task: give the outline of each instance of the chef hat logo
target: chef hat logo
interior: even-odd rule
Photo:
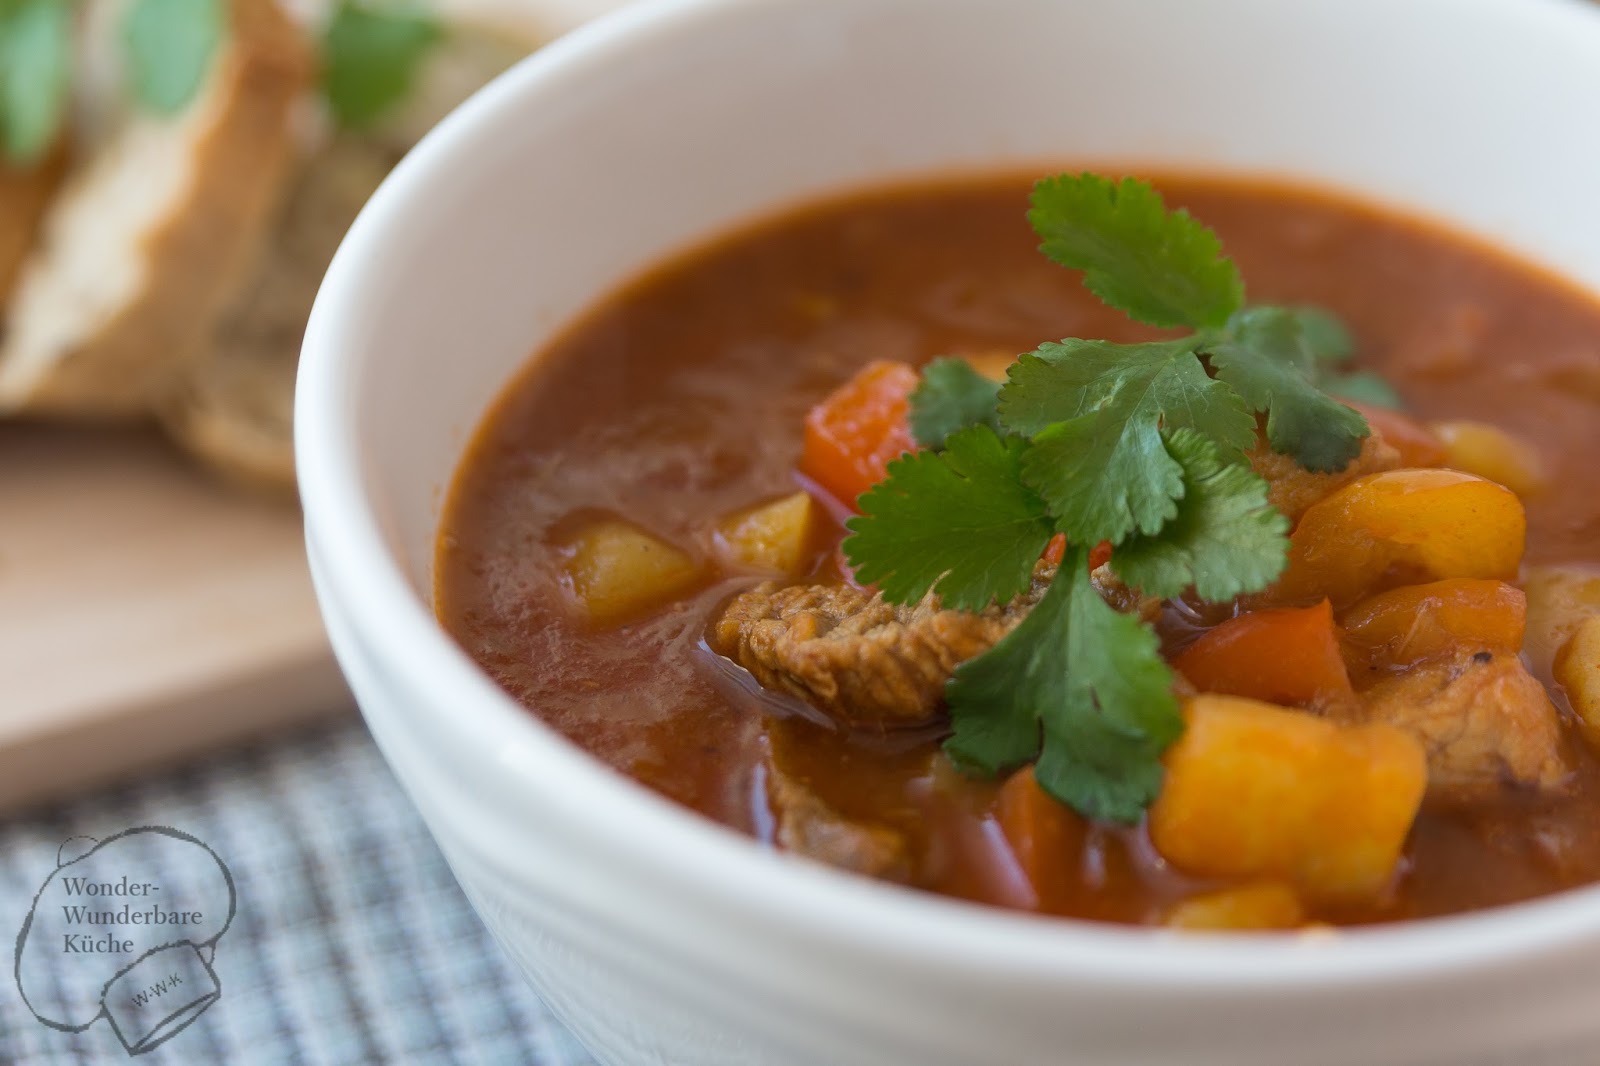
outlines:
[[[104,1015],[130,1055],[142,1055],[183,1030],[221,996],[220,986],[212,966],[216,944],[235,916],[236,894],[230,871],[211,848],[193,836],[168,827],[139,827],[99,841],[82,836],[65,842],[57,854],[58,865],[41,887],[17,937],[14,970],[17,987],[29,1009],[43,1024],[68,1033],[85,1030]]]

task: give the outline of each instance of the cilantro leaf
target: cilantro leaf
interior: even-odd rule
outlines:
[[[1310,376],[1325,391],[1339,398],[1395,409],[1403,409],[1404,403],[1393,387],[1381,376],[1370,371],[1337,372],[1332,368],[1349,362],[1355,351],[1354,341],[1342,320],[1331,312],[1315,307],[1298,307],[1280,309],[1294,319],[1299,329],[1302,347],[1312,363]]]
[[[1273,450],[1293,456],[1305,469],[1320,473],[1341,471],[1359,454],[1362,440],[1371,433],[1363,416],[1320,390],[1311,379],[1315,361],[1295,315],[1277,307],[1254,308],[1236,317],[1223,339],[1206,349],[1216,376],[1239,393],[1253,410],[1267,412],[1266,434]]]
[[[1048,344],[1018,360],[1000,394],[1000,418],[1006,429],[1034,438],[1022,464],[1024,479],[1044,497],[1063,532],[1076,543],[1120,542],[1132,530],[1154,535],[1176,512],[1176,501],[1184,491],[1181,466],[1169,456],[1161,440],[1162,428],[1193,427],[1221,442],[1230,461],[1255,443],[1255,424],[1244,404],[1229,388],[1209,377],[1195,354],[1196,338],[1128,345],[1073,339]]]
[[[1151,595],[1163,598],[1178,596],[1191,586],[1202,600],[1218,602],[1264,588],[1279,576],[1287,561],[1289,519],[1268,504],[1266,482],[1243,463],[1223,464],[1217,445],[1192,429],[1178,429],[1166,437],[1168,453],[1183,469],[1185,488],[1176,516],[1155,536],[1134,536],[1117,547],[1111,566],[1125,581]]]
[[[1124,420],[1114,411],[1104,410],[1054,425],[1037,435],[1022,465],[1025,480],[1045,497],[1068,539],[1077,542],[1121,541],[1130,531],[1156,532],[1174,516],[1184,488],[1181,469],[1164,450],[1156,420]]]
[[[1403,399],[1390,383],[1378,374],[1368,371],[1360,371],[1342,375],[1334,375],[1323,378],[1322,387],[1337,398],[1403,411],[1405,407]]]
[[[1042,746],[1041,716],[1062,705],[1066,688],[1066,627],[1070,611],[1072,579],[1067,570],[1077,556],[1069,551],[1046,593],[1017,626],[988,651],[959,665],[945,688],[953,732],[943,745],[946,753],[964,773],[993,777],[1037,758]]]
[[[136,101],[159,115],[173,115],[183,110],[201,89],[226,30],[226,13],[222,0],[136,0],[127,12],[123,28],[128,52],[128,71]]]
[[[996,407],[1001,383],[982,376],[965,360],[958,358],[941,358],[924,367],[921,381],[910,397],[909,423],[915,440],[921,447],[942,448],[947,438],[960,429],[973,425],[986,425],[998,431],[1000,427]]]
[[[1268,586],[1286,566],[1289,521],[1269,503],[1267,485],[1244,460],[1257,441],[1257,412],[1272,446],[1314,472],[1343,469],[1370,431],[1361,415],[1318,389],[1323,381],[1373,394],[1379,379],[1336,371],[1353,353],[1351,337],[1337,317],[1314,308],[1243,308],[1243,284],[1214,234],[1182,211],[1169,212],[1149,185],[1077,174],[1036,185],[1030,216],[1047,256],[1086,273],[1085,282],[1103,301],[1153,325],[1193,327],[1187,338],[1134,344],[1068,338],[1021,357],[998,387],[955,359],[930,364],[911,400],[911,430],[926,450],[890,463],[887,478],[862,496],[844,548],[860,579],[879,584],[889,601],[910,604],[935,589],[950,607],[977,609],[1022,593],[1051,534],[1064,533],[1072,547],[1042,598],[1004,640],[957,668],[945,690],[953,727],[944,749],[967,772],[993,775],[1031,761],[1041,787],[1090,818],[1134,823],[1162,786],[1161,754],[1184,728],[1170,670],[1151,627],[1108,606],[1088,572],[1086,545],[1112,541],[1114,572],[1149,594],[1170,598],[1191,589],[1204,600],[1221,601]]]
[[[1159,755],[1183,731],[1170,671],[1162,660],[1156,635],[1135,617],[1119,613],[1105,603],[1089,577],[1084,549],[1069,550],[1049,590],[1023,622],[987,653],[959,666],[947,689],[954,730],[944,749],[960,767],[996,774],[1038,757],[1035,774],[1044,789],[1090,818],[1134,823],[1157,793],[1162,777]]]
[[[409,93],[423,59],[444,36],[435,18],[411,8],[377,9],[356,0],[342,0],[329,24],[323,44],[325,93],[335,120],[346,129],[368,128]]]
[[[1072,590],[1072,606],[1068,624],[1069,690],[1062,711],[1044,717],[1044,746],[1034,773],[1042,788],[1089,818],[1126,823],[1136,822],[1159,792],[1163,778],[1160,756],[1183,732],[1184,724],[1173,690],[1173,674],[1161,656],[1157,635],[1133,615],[1118,612],[1105,602],[1088,578],[1085,565],[1079,562]]]
[[[65,0],[0,0],[0,139],[6,160],[22,167],[36,162],[54,142],[64,116],[70,59],[70,10]]]
[[[862,514],[849,520],[844,550],[860,581],[879,586],[889,601],[909,605],[934,588],[947,607],[975,610],[1014,598],[1030,586],[1034,566],[1054,532],[1041,499],[1021,481],[1020,460],[1027,443],[1017,438],[1002,438],[987,426],[971,426],[949,437],[944,452],[919,451],[890,462],[887,477],[858,499]]]
[[[1354,341],[1342,320],[1331,312],[1315,307],[1297,307],[1284,310],[1297,321],[1303,342],[1312,359],[1321,364],[1337,364],[1346,362],[1354,355]]]
[[[1118,182],[1089,173],[1043,179],[1034,188],[1029,220],[1042,241],[1041,250],[1058,264],[1085,272],[1085,284],[1099,299],[1139,320],[1157,326],[1221,327],[1244,303],[1244,287],[1236,267],[1222,253],[1221,243],[1214,233],[1183,210],[1168,211],[1160,195],[1149,184],[1128,178]]]

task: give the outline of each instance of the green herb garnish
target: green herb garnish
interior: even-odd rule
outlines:
[[[1358,453],[1369,430],[1363,418],[1318,387],[1351,354],[1350,338],[1336,318],[1317,309],[1245,307],[1243,281],[1214,233],[1182,210],[1170,211],[1149,184],[1084,174],[1047,179],[1036,186],[1029,217],[1049,258],[1084,273],[1085,284],[1103,301],[1150,325],[1194,331],[1179,338],[1130,345],[1078,338],[1049,343],[1019,358],[999,389],[953,359],[931,363],[910,403],[912,433],[925,450],[891,463],[885,479],[861,497],[844,548],[860,579],[878,585],[890,602],[910,605],[932,590],[950,607],[974,610],[1009,601],[1029,587],[1040,555],[1053,533],[1065,533],[1071,545],[1042,599],[1004,641],[958,668],[947,689],[953,731],[945,750],[967,772],[994,775],[1032,761],[1044,789],[1091,818],[1133,823],[1160,790],[1162,753],[1183,730],[1171,674],[1150,626],[1107,605],[1087,571],[1088,548],[1106,540],[1114,546],[1110,567],[1120,579],[1149,595],[1223,601],[1268,587],[1286,565],[1288,520],[1267,503],[1267,485],[1247,464],[1261,416],[1268,445],[1314,471],[1342,470]]]
[[[1155,534],[1176,514],[1176,503],[1183,493],[1183,467],[1167,450],[1162,433],[1192,427],[1216,441],[1229,459],[1237,460],[1255,441],[1255,420],[1238,394],[1208,375],[1197,354],[1197,336],[1176,341],[1126,345],[1079,340],[1048,343],[1018,361],[1000,395],[1000,414],[1004,427],[1034,442],[1023,460],[1025,477],[1049,502],[1059,527],[1074,543],[1120,542],[1132,532]]]
[[[864,517],[851,520],[853,535],[845,542],[859,580],[879,586],[891,602],[914,603],[932,589],[951,607],[976,611],[995,601],[1008,601],[1031,586],[1033,568],[1056,530],[1045,504],[1023,480],[1020,462],[1030,445],[1018,436],[1001,437],[986,425],[973,425],[950,436],[943,451],[925,450],[908,454],[889,464],[887,477],[860,498]]]
[[[355,0],[341,0],[331,16],[322,43],[323,88],[333,117],[343,128],[367,128],[404,100],[415,83],[420,66],[445,34],[434,17],[412,8],[375,6]],[[0,148],[9,164],[23,168],[37,162],[60,135],[65,116],[71,52],[72,0],[0,0]],[[154,115],[169,116],[182,112],[200,93],[228,35],[227,0],[132,0],[121,26],[130,95],[137,106]]]
[[[1084,549],[1068,551],[1049,590],[1022,623],[993,649],[959,666],[947,688],[954,729],[945,751],[966,771],[989,775],[1036,758],[1035,777],[1054,796],[1091,817],[1134,822],[1158,793],[1161,781],[1160,755],[1183,731],[1170,671],[1161,657],[1157,637],[1147,625],[1108,606],[1090,580]]]
[[[1293,456],[1302,467],[1319,473],[1341,470],[1356,457],[1369,430],[1362,416],[1321,390],[1315,383],[1316,360],[1295,313],[1275,307],[1252,308],[1235,317],[1224,337],[1207,350],[1217,379],[1232,387],[1254,410],[1267,412],[1266,437],[1275,451]]]
[[[128,10],[124,24],[130,76],[134,98],[154,114],[169,115],[178,113],[199,93],[227,28],[227,14],[222,0],[136,0]]]
[[[421,63],[443,35],[438,24],[431,16],[409,8],[379,8],[349,0],[344,0],[335,12],[324,39],[324,90],[332,113],[341,126],[357,130],[370,126],[408,95]]]
[[[7,162],[22,167],[36,162],[54,142],[64,116],[70,63],[70,12],[66,0],[0,0],[0,144]]]
[[[1325,375],[1322,379],[1322,388],[1340,399],[1398,410],[1405,410],[1405,404],[1401,396],[1387,380],[1372,372],[1361,371],[1347,374]]]
[[[957,358],[944,358],[933,361],[923,369],[921,382],[911,398],[909,421],[913,437],[920,446],[927,448],[942,448],[950,435],[969,425],[986,425],[998,432],[1000,428],[996,404],[1001,384],[978,373],[967,361]]]
[[[1149,184],[1131,179],[1115,182],[1087,173],[1046,178],[1035,186],[1029,220],[1042,240],[1041,251],[1062,266],[1083,271],[1085,284],[1105,303],[1153,326],[1221,327],[1244,302],[1244,285],[1233,263],[1224,256],[1217,235],[1182,210],[1168,211],[1160,195]]]

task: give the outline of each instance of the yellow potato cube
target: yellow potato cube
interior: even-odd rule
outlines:
[[[1471,421],[1434,422],[1429,427],[1445,446],[1445,466],[1471,473],[1503,485],[1522,497],[1536,494],[1548,486],[1548,480],[1544,464],[1538,452],[1525,441],[1493,425]]]
[[[1551,673],[1556,655],[1591,616],[1600,615],[1600,567],[1577,565],[1560,565],[1530,568],[1523,583],[1528,605],[1524,650],[1535,674],[1547,676]]]
[[[1400,469],[1362,476],[1307,509],[1292,534],[1288,565],[1277,587],[1277,596],[1290,603],[1327,597],[1340,609],[1372,594],[1406,584],[1418,584],[1452,578],[1515,580],[1525,547],[1526,513],[1516,495],[1499,484],[1460,471],[1436,469]]]
[[[1344,727],[1310,714],[1244,698],[1202,695],[1186,703],[1187,732],[1167,753],[1165,787],[1149,813],[1149,832],[1156,847],[1173,865],[1199,876],[1277,879],[1293,884],[1306,898],[1334,902],[1363,902],[1381,898],[1391,885],[1400,852],[1425,791],[1428,775],[1424,748],[1413,736],[1382,723]]]
[[[816,517],[817,506],[809,493],[799,492],[782,499],[728,516],[716,527],[715,540],[719,553],[733,566],[794,576],[803,572],[809,559]]]
[[[1168,927],[1196,931],[1284,930],[1298,928],[1306,922],[1306,916],[1300,900],[1293,888],[1281,882],[1259,882],[1191,897],[1173,907],[1166,915],[1163,924]]]
[[[700,577],[700,568],[687,553],[621,520],[605,520],[589,526],[565,543],[564,575],[578,605],[596,624],[612,624],[636,615],[692,588]]]
[[[1578,715],[1586,737],[1594,748],[1600,749],[1600,614],[1585,619],[1555,657],[1554,677],[1565,690],[1574,712]]]

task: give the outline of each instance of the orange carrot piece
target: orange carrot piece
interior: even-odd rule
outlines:
[[[1446,450],[1444,442],[1423,423],[1392,409],[1346,400],[1340,400],[1364,416],[1373,430],[1399,452],[1402,466],[1414,468],[1437,467],[1445,464]]]
[[[907,422],[909,397],[918,384],[918,373],[906,363],[879,360],[868,365],[809,412],[805,424],[801,471],[842,503],[854,508],[858,496],[884,477],[888,463],[916,447]]]
[[[997,819],[1021,869],[1028,878],[1041,902],[1048,908],[1051,900],[1058,899],[1070,883],[1084,840],[1086,828],[1083,819],[1040,787],[1030,766],[1013,773],[1001,787],[997,807]]]
[[[1390,667],[1411,665],[1422,660],[1465,652],[1489,651],[1515,655],[1522,650],[1527,618],[1527,597],[1522,590],[1496,580],[1458,578],[1398,588],[1366,599],[1342,615],[1342,627],[1347,634],[1353,668],[1380,672]]]
[[[1048,543],[1041,557],[1049,565],[1059,565],[1064,557],[1068,542],[1064,534],[1056,534]],[[1088,569],[1093,571],[1111,559],[1113,547],[1109,541],[1102,541],[1089,552],[1087,563]]]
[[[1113,545],[1108,541],[1101,541],[1090,553],[1088,559],[1088,567],[1092,571],[1110,561],[1113,554]]]
[[[1346,669],[1330,604],[1325,600],[1312,607],[1261,610],[1229,620],[1213,628],[1173,661],[1180,673],[1203,692],[1240,696],[1278,704],[1303,705],[1350,696],[1353,691]]]

